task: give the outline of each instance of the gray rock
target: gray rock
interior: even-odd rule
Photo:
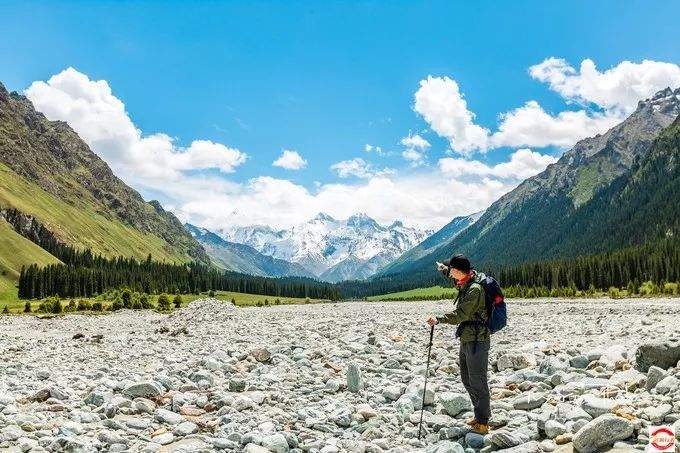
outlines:
[[[531,440],[529,436],[524,432],[520,430],[511,430],[504,428],[491,433],[490,442],[501,449],[513,447],[523,444]]]
[[[656,387],[656,386],[666,375],[666,371],[656,366],[652,365],[649,369],[647,373],[647,379],[645,387],[648,391]]]
[[[656,340],[640,345],[636,352],[636,367],[643,372],[647,372],[651,366],[656,366],[664,370],[674,367],[680,360],[680,338],[672,337],[671,338]]]
[[[587,453],[599,451],[605,447],[613,445],[617,441],[624,440],[634,435],[634,427],[632,423],[626,419],[609,414],[605,414],[598,417],[589,422],[576,433],[573,439],[573,446],[576,451],[582,453]]]
[[[166,409],[160,408],[155,411],[155,417],[158,421],[172,425],[176,425],[181,423],[185,420],[183,416],[177,413],[168,410]]]
[[[617,404],[615,400],[611,399],[601,398],[594,395],[589,394],[583,396],[581,403],[581,408],[591,416],[591,417],[595,418],[607,413],[611,413],[613,409]]]
[[[485,439],[483,435],[472,432],[470,432],[465,435],[465,442],[468,447],[475,449],[480,449],[484,447]]]
[[[570,358],[569,362],[571,367],[579,369],[584,369],[589,365],[590,361],[587,356],[583,355],[580,355]]]
[[[362,374],[357,364],[351,361],[347,368],[346,374],[347,390],[355,393],[359,392],[363,387]]]
[[[534,356],[530,354],[521,352],[507,352],[498,357],[497,364],[498,371],[502,371],[508,369],[518,370],[537,365]]]
[[[472,410],[472,404],[468,395],[459,393],[449,392],[444,392],[439,395],[439,401],[448,415],[454,417],[462,412]]]
[[[287,441],[285,437],[279,433],[278,433],[263,437],[261,445],[269,451],[277,453],[285,453],[289,452],[289,446]]]
[[[541,406],[547,401],[546,397],[542,394],[529,392],[530,393],[523,394],[519,396],[513,400],[513,408],[521,410],[531,410],[537,408]]]
[[[566,371],[569,367],[569,363],[565,362],[554,356],[547,356],[541,363],[539,367],[539,373],[546,375],[552,375],[560,371]]]
[[[555,420],[546,420],[544,427],[545,434],[549,439],[553,439],[562,434],[567,433],[567,428],[561,423]]]
[[[459,443],[450,441],[442,441],[425,449],[426,453],[465,453],[465,450]]]
[[[268,349],[264,348],[260,347],[262,348],[257,348],[251,351],[251,355],[255,358],[255,360],[262,363],[269,362],[271,359],[271,354]]]
[[[180,436],[187,436],[194,433],[198,431],[198,426],[194,423],[190,421],[185,421],[177,425],[173,430],[173,434]]]
[[[132,384],[128,386],[123,390],[123,394],[131,398],[141,397],[148,398],[159,396],[164,392],[162,385],[154,381],[141,381]]]
[[[680,385],[680,380],[674,376],[667,376],[660,381],[655,387],[656,391],[661,394],[667,394],[672,390],[678,388]]]

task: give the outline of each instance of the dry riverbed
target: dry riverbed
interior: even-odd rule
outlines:
[[[424,451],[441,453],[470,451],[547,452],[645,449],[648,425],[674,425],[680,433],[680,299],[582,300],[510,300],[508,328],[492,337],[490,384],[492,391],[492,432],[484,437],[467,433],[465,419],[470,416],[470,405],[457,372],[457,344],[450,326],[437,326],[424,417],[425,439],[416,439],[428,338],[425,316],[452,308],[448,302],[350,303],[239,308],[214,300],[199,300],[168,316],[149,311],[124,311],[98,316],[71,314],[50,319],[22,316],[0,316],[0,451],[164,451],[337,452]]]

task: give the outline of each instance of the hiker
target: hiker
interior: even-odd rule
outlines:
[[[485,300],[485,288],[479,283],[486,277],[472,269],[469,259],[458,253],[449,260],[439,263],[440,269],[448,278],[453,279],[458,291],[455,310],[441,317],[429,316],[427,322],[431,327],[439,323],[458,325],[455,336],[460,339],[459,362],[461,379],[471,399],[474,409],[474,416],[466,421],[474,433],[487,434],[490,414],[490,394],[487,377],[488,359],[490,344],[490,331],[487,324],[488,318]]]

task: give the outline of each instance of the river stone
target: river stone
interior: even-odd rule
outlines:
[[[588,394],[589,395],[584,395],[581,401],[581,406],[591,417],[596,418],[602,415],[607,413],[611,413],[613,409],[617,404],[615,400],[611,399],[601,398],[594,395]]]
[[[527,353],[517,352],[507,352],[498,357],[497,364],[498,371],[502,371],[508,369],[518,370],[537,365],[533,355]]]
[[[425,453],[465,453],[465,450],[459,443],[450,441],[442,441],[427,448]]]
[[[461,393],[447,392],[443,392],[438,396],[439,400],[447,414],[454,417],[462,412],[472,410],[472,404],[470,398],[466,395]]]
[[[661,394],[665,394],[668,393],[672,390],[678,388],[680,385],[680,380],[673,376],[667,376],[660,381],[655,387],[656,391]]]
[[[357,364],[352,362],[347,366],[346,376],[347,390],[351,392],[356,393],[360,391],[363,387],[362,375],[360,370]]]
[[[647,373],[647,379],[645,387],[648,391],[656,387],[657,384],[664,378],[666,374],[665,370],[662,369],[656,366],[652,365],[649,369]]]
[[[567,428],[561,423],[553,419],[545,421],[544,429],[546,436],[550,439],[554,439],[558,436],[567,432]]]
[[[265,436],[262,440],[261,445],[271,452],[278,453],[287,453],[289,450],[289,446],[287,441],[283,434],[277,433],[271,435]]]
[[[470,432],[465,435],[465,441],[466,445],[470,448],[476,449],[480,449],[484,447],[485,437],[479,433]]]
[[[263,363],[268,362],[271,358],[271,354],[268,349],[261,347],[260,348],[256,348],[251,351],[251,355],[255,358],[255,360],[261,363]]]
[[[680,360],[680,339],[675,337],[664,339],[651,341],[640,345],[636,352],[636,367],[643,372],[647,372],[652,365],[656,366],[664,370],[674,367]]]
[[[587,453],[599,451],[605,447],[613,445],[617,441],[624,440],[634,435],[634,428],[632,423],[626,419],[609,414],[605,414],[598,417],[589,422],[576,433],[573,439],[573,446],[576,451],[582,453]]]
[[[132,384],[128,386],[123,390],[123,394],[131,398],[135,398],[139,397],[150,398],[158,396],[162,394],[164,390],[162,386],[158,383],[154,381],[141,381]]]
[[[160,408],[155,411],[155,418],[159,421],[172,425],[176,425],[181,423],[185,420],[183,416],[174,412],[168,410],[166,409]]]
[[[492,433],[490,437],[491,443],[502,449],[513,447],[523,444],[531,440],[528,434],[520,430],[511,430],[504,428]]]
[[[521,410],[531,410],[537,408],[541,406],[546,402],[546,398],[543,394],[537,393],[530,393],[523,394],[519,396],[513,400],[513,408]]]

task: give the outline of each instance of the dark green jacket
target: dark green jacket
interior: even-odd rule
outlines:
[[[484,289],[478,282],[485,275],[475,272],[472,278],[464,287],[459,289],[459,294],[456,299],[457,303],[454,311],[436,319],[441,323],[448,324],[459,325],[457,332],[461,342],[484,341],[490,341],[490,333],[487,327],[483,325],[466,322],[467,321],[480,320],[486,322],[487,318]]]

